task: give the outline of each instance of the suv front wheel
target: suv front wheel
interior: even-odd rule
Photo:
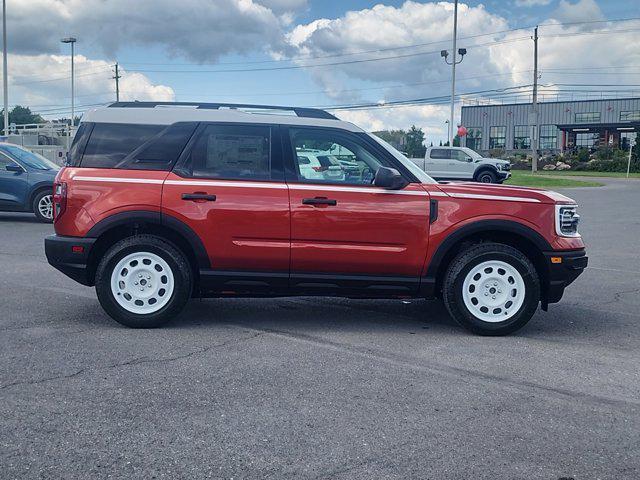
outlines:
[[[162,238],[151,235],[138,235],[120,240],[106,252],[99,264],[96,273],[96,290],[99,301],[106,312],[119,323],[134,328],[151,328],[161,326],[179,313],[183,308],[190,297],[193,282],[191,269],[187,260],[180,250]]]
[[[505,335],[520,329],[531,319],[537,308],[540,298],[540,281],[534,265],[522,252],[510,246],[496,243],[481,243],[464,250],[456,256],[449,266],[443,281],[443,300],[450,315],[461,325],[475,333],[482,335]]]

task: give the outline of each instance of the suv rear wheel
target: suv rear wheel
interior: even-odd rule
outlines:
[[[537,308],[540,297],[540,282],[536,269],[529,259],[520,251],[510,246],[496,243],[482,243],[471,247],[458,254],[450,264],[444,278],[443,287],[443,299],[446,307],[452,317],[464,327],[479,335],[505,335],[520,329],[531,319]]]
[[[106,312],[119,323],[134,328],[149,328],[161,326],[180,312],[190,297],[193,280],[190,266],[184,255],[173,245],[162,238],[151,235],[138,235],[120,240],[108,250],[99,263],[96,273],[96,290],[99,301]]]

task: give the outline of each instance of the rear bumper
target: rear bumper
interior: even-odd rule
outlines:
[[[93,283],[88,270],[88,261],[90,252],[96,239],[92,238],[69,237],[54,235],[50,235],[45,238],[45,252],[49,264],[74,280],[84,285],[91,286]]]
[[[559,251],[545,252],[545,256],[549,267],[549,277],[545,296],[543,299],[543,308],[549,303],[556,303],[562,298],[565,288],[573,282],[584,270],[588,264],[588,258],[584,249],[572,251]]]

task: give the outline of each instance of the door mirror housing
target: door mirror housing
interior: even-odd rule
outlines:
[[[16,164],[9,164],[5,167],[7,171],[18,173],[22,173],[25,171],[24,170],[20,165]]]
[[[408,183],[400,173],[396,169],[385,167],[380,167],[377,171],[374,180],[374,186],[380,187],[391,190],[398,190],[402,189],[408,185]]]

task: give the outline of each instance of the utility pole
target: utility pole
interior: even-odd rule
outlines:
[[[538,132],[539,128],[538,123],[538,104],[537,100],[538,72],[538,26],[535,26],[533,39],[534,43],[534,74],[533,83],[532,106],[533,126],[533,130],[531,138],[532,160],[532,174],[538,171]]]
[[[3,0],[3,80],[4,102],[4,131],[5,135],[9,136],[9,122],[8,99],[8,73],[7,50],[7,38],[6,15],[6,0]]]
[[[452,49],[454,61],[452,63],[452,79],[451,100],[450,113],[449,136],[449,146],[452,147],[453,146],[454,128],[454,116],[455,94],[455,85],[456,65],[456,61],[455,61],[457,49],[456,50],[457,42],[457,24],[458,4],[458,0],[455,0],[454,5],[453,39]]]
[[[117,62],[116,63],[114,67],[115,67],[115,76],[111,78],[115,79],[116,99],[117,102],[121,101],[120,100],[119,84],[119,80],[121,77],[121,75],[119,75],[119,66]]]

